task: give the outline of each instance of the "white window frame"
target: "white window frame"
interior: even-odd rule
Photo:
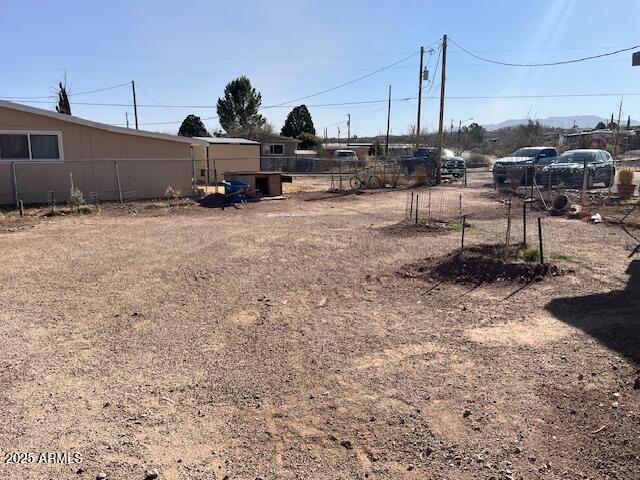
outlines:
[[[269,150],[269,155],[284,156],[285,154],[285,144],[283,143],[270,143],[268,144]],[[282,153],[272,153],[271,148],[273,146],[277,146],[275,145],[280,145],[282,148]]]
[[[62,136],[62,132],[60,131],[22,130],[0,130],[0,135],[27,135],[29,158],[19,159],[8,159],[0,158],[0,164],[19,162],[38,162],[43,163],[64,162],[64,152]],[[31,135],[55,135],[58,139],[59,158],[55,159],[32,159],[31,142]]]

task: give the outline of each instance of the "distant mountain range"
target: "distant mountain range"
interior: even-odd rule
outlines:
[[[608,119],[594,115],[578,115],[574,116],[557,116],[539,119],[536,119],[543,125],[554,128],[572,128],[575,124],[579,128],[595,128],[599,122],[604,122],[605,124],[611,119]],[[527,123],[528,119],[511,119],[495,124],[487,124],[483,126],[488,130],[497,130],[503,128],[512,127],[518,125]],[[640,125],[639,121],[631,119],[631,125]],[[626,119],[620,122],[624,125],[626,125]]]

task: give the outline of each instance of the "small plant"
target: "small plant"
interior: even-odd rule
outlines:
[[[635,174],[635,169],[631,167],[623,167],[618,170],[618,180],[619,184],[624,185],[633,185]]]
[[[527,262],[537,262],[540,258],[540,251],[538,247],[529,246],[531,247],[526,247],[519,251],[519,255],[518,256]]]
[[[172,186],[168,186],[165,191],[165,198],[170,199],[177,199],[181,197],[181,193],[179,190],[175,190]]]
[[[80,206],[85,204],[85,200],[82,191],[76,187],[70,190],[69,204],[72,210],[75,208],[80,212]]]

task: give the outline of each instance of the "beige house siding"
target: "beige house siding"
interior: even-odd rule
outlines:
[[[256,171],[260,170],[260,144],[209,144],[209,155],[210,181],[214,182],[214,167],[218,176],[218,181],[222,180],[225,172],[230,171],[238,172],[245,171]],[[197,145],[193,147],[194,152],[196,181],[201,184],[207,181],[206,175],[207,165],[207,146]]]
[[[20,111],[0,105],[0,131],[32,132],[36,131],[61,132],[61,161],[15,161],[15,177],[11,164],[12,160],[0,160],[0,204],[15,203],[16,186],[18,191],[18,196],[25,204],[49,202],[49,192],[53,192],[56,201],[67,201],[72,183],[84,193],[85,197],[94,192],[100,200],[119,200],[121,190],[125,199],[162,197],[169,185],[185,195],[192,195],[193,164],[190,143],[148,136],[144,134],[110,131],[105,127],[85,125],[51,117],[49,112],[42,114]],[[118,175],[120,180],[120,190],[118,186]]]

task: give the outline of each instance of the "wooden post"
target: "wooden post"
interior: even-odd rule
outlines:
[[[445,96],[446,72],[447,46],[448,41],[447,39],[447,35],[445,34],[442,41],[442,53],[441,76],[441,82],[439,124],[438,146],[436,155],[437,173],[437,183],[440,184],[441,180],[442,152],[444,139],[444,118]]]
[[[136,96],[135,83],[132,79],[131,84],[132,88],[133,104],[134,108],[135,126],[136,130],[138,130],[138,120],[137,105]]]
[[[432,194],[431,189],[429,189],[428,196],[428,220],[430,224],[431,222],[431,192]]]
[[[538,234],[539,240],[540,260],[540,264],[544,264],[543,242],[542,225],[542,218],[538,216]]]
[[[386,136],[385,147],[385,155],[388,160],[389,154],[389,141],[390,125],[390,121],[391,99],[391,85],[389,85],[388,97],[387,126]]]
[[[586,156],[584,161],[583,168],[583,179],[582,186],[581,199],[581,203],[583,207],[583,209],[586,204],[586,198],[587,180],[588,176],[587,161]]]
[[[417,225],[418,221],[418,217],[419,201],[419,195],[416,195],[416,199],[415,216],[415,222]]]
[[[421,116],[422,93],[423,75],[423,67],[424,51],[424,47],[420,46],[420,58],[419,73],[418,96],[417,118],[416,127],[416,137],[415,148],[418,149],[420,144],[420,138]]]
[[[19,200],[19,206],[20,216],[23,217],[24,215],[24,205],[22,200]]]

